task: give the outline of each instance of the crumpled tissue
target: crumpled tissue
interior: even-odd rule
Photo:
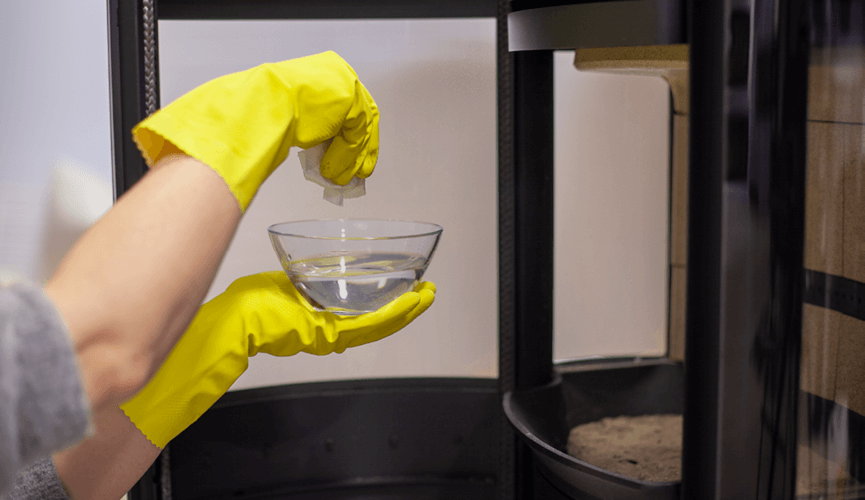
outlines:
[[[298,155],[306,180],[310,181],[320,186],[324,187],[323,198],[328,201],[339,206],[343,206],[343,199],[347,199],[356,198],[365,195],[365,179],[354,176],[347,185],[341,186],[326,178],[321,175],[320,168],[321,162],[326,151],[333,139],[329,139],[318,145],[308,149],[299,151]]]

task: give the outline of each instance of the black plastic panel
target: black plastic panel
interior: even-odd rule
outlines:
[[[147,166],[132,138],[132,128],[148,115],[145,91],[145,61],[145,13],[143,0],[109,0],[108,3],[112,122],[113,136],[112,141],[114,189],[115,199],[120,197],[134,185],[147,171]],[[158,55],[155,50],[150,56],[153,62],[154,78],[156,85],[153,105],[155,110],[159,107],[158,68]],[[151,21],[157,14],[154,7],[147,15]],[[152,34],[156,37],[156,27],[154,23]]]
[[[496,17],[497,0],[438,0],[434,2],[422,2],[410,0],[374,0],[361,2],[348,0],[160,0],[160,19],[213,20],[258,19],[384,19]]]
[[[230,392],[170,445],[171,498],[175,500],[214,498],[495,498],[498,448],[498,417],[501,411],[495,379],[386,379],[303,384]]]
[[[571,2],[548,1],[535,3],[529,2],[513,2],[514,11],[508,15],[510,51],[534,50],[550,50],[599,47],[624,47],[677,44],[686,43],[683,2],[679,0],[614,0],[589,2],[576,1]]]
[[[498,0],[496,25],[497,107],[497,173],[498,219],[497,224],[498,256],[498,358],[499,394],[513,389],[516,383],[516,354],[515,350],[517,325],[516,302],[517,258],[514,241],[516,230],[516,200],[514,144],[515,130],[514,115],[515,55],[508,50],[507,16],[510,10],[509,0]],[[500,412],[498,424],[500,436],[498,487],[497,500],[511,500],[524,497],[517,494],[519,477],[517,469],[519,443],[515,433],[504,414]]]
[[[619,1],[630,1],[628,0],[511,0],[510,3],[512,12],[541,8],[579,4],[598,3],[607,3]]]
[[[767,0],[749,3],[736,0],[693,2],[690,53],[690,156],[686,348],[686,367],[682,493],[685,498],[725,499],[730,498],[787,499],[794,497],[803,279],[805,160],[805,115],[809,50],[805,1]],[[748,141],[728,132],[745,114],[748,119]],[[749,78],[744,80],[737,53],[749,48]],[[744,16],[751,16],[751,43],[745,43]],[[742,159],[747,158],[747,171],[742,171]]]

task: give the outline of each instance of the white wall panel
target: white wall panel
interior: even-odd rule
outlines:
[[[381,157],[374,173],[367,181],[367,195],[337,208],[322,199],[321,188],[304,180],[295,150],[262,188],[244,218],[209,295],[223,291],[234,279],[252,273],[280,268],[265,231],[271,223],[312,218],[390,218],[435,222],[445,227],[442,240],[425,278],[435,282],[439,290],[433,307],[407,328],[390,338],[337,355],[318,357],[302,354],[285,360],[259,354],[234,388],[328,379],[401,376],[497,376],[497,304],[495,23],[493,19],[462,20],[171,22],[160,21],[160,74],[163,105],[201,83],[228,72],[241,70],[266,61],[277,61],[332,49],[351,63],[381,109]]]
[[[666,352],[669,194],[669,88],[662,78],[578,72],[573,65],[574,52],[557,52],[555,58],[556,139],[555,232],[555,268],[554,358],[560,360],[592,356],[661,355]]]

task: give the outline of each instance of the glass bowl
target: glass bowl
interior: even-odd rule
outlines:
[[[377,310],[417,285],[428,266],[438,243],[443,227],[431,223],[384,220],[313,220],[273,224],[268,230],[272,244],[289,279],[315,309],[342,315],[356,315]]]

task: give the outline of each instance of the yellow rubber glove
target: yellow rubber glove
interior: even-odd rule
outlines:
[[[435,297],[435,285],[429,282],[422,282],[412,292],[408,292],[376,311],[357,316],[341,316],[314,310],[295,288],[284,273],[275,271],[244,277],[234,282],[225,292],[203,305],[188,329],[152,379],[139,393],[120,407],[151,443],[161,448],[200,417],[215,401],[221,397],[247,368],[249,357],[261,352],[277,356],[289,356],[302,352],[318,355],[325,355],[379,340],[397,332],[430,307]]]
[[[351,67],[333,51],[319,54],[282,62],[264,64],[251,69],[217,78],[194,89],[141,122],[133,131],[133,136],[149,166],[153,166],[161,158],[179,150],[207,164],[223,177],[244,211],[261,185],[275,168],[285,160],[290,147],[310,148],[334,137],[321,163],[321,175],[341,185],[346,184],[356,175],[364,179],[371,174],[377,161],[379,141],[378,132],[379,113],[376,104]]]

